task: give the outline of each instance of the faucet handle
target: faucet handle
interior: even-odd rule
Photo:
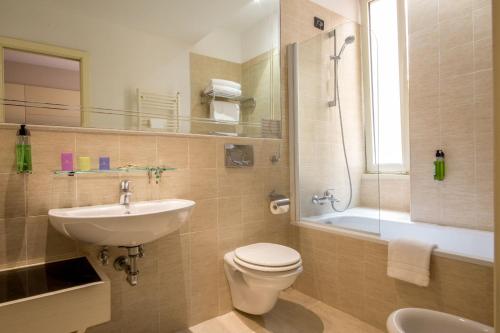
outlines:
[[[121,191],[129,191],[130,189],[130,181],[128,180],[122,180],[120,183],[120,187]]]

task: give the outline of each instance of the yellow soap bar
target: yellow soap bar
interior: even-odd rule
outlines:
[[[91,166],[90,157],[79,157],[78,160],[78,166],[79,170],[83,171],[87,171],[91,169]]]

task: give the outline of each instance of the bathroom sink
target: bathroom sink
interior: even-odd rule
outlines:
[[[387,328],[389,333],[494,333],[494,328],[461,317],[436,311],[418,308],[405,308],[394,311],[388,318],[387,323]]]
[[[99,245],[132,247],[151,242],[177,230],[187,221],[195,204],[193,201],[177,199],[137,202],[126,205],[114,204],[49,210],[49,216],[50,222],[54,228],[63,234],[73,239]]]

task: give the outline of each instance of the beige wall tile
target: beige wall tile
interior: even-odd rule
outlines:
[[[24,217],[19,218],[7,219],[0,219],[0,243],[3,244],[0,248],[0,267],[4,268],[5,267],[25,264],[27,259],[26,252],[26,241],[25,226],[26,222]]]
[[[441,49],[440,56],[440,78],[445,79],[451,76],[462,75],[472,72],[474,67],[473,56],[473,51],[474,47],[472,42],[467,42],[467,43],[452,47],[451,48]]]
[[[161,166],[166,166],[181,169],[188,168],[189,159],[188,140],[187,138],[181,138],[158,136],[157,138],[158,160],[158,164]]]
[[[98,174],[90,174],[86,175],[77,175],[77,193],[76,200],[78,206],[84,206],[104,204],[118,203],[120,194],[120,179],[118,175]]]
[[[42,131],[35,131],[31,130],[33,171],[35,173],[46,173],[61,169],[61,161],[60,157],[62,152],[74,152],[76,147],[75,144],[75,134],[73,133]]]
[[[25,184],[26,175],[10,174],[0,174],[0,218],[9,218],[25,216],[25,203],[26,201]]]
[[[440,93],[439,97],[440,107],[447,107],[466,104],[469,105],[473,104],[474,97],[473,94],[473,74],[467,74],[460,76],[447,78],[440,80],[439,85],[439,89]]]
[[[201,139],[195,138],[197,139],[189,139],[189,165],[191,169],[203,169],[216,168],[216,141],[215,139],[199,138]]]
[[[440,21],[452,18],[463,16],[468,14],[472,11],[473,5],[473,0],[439,0],[439,19]]]
[[[152,136],[124,135],[120,137],[120,166],[130,165],[145,166],[151,166],[156,164],[156,137]]]
[[[56,208],[64,208],[71,207],[76,205],[76,181],[75,177],[61,176],[55,175],[34,173],[26,177],[27,183],[27,215],[30,216],[47,215],[49,209]]]
[[[197,200],[196,204],[189,222],[189,228],[190,232],[196,232],[208,230],[215,229],[217,228],[218,204],[219,199],[208,199],[204,200]]]
[[[474,42],[474,70],[477,71],[481,70],[492,69],[492,59],[493,55],[492,48],[492,38],[486,38],[481,40]]]
[[[17,130],[9,130],[5,129],[5,130],[0,131],[0,140],[2,143],[2,148],[0,151],[0,173],[16,173],[16,141],[17,139],[16,134]]]
[[[159,199],[173,198],[177,198],[186,199],[190,197],[190,171],[187,169],[179,169],[177,170],[164,172],[162,176],[161,181],[157,187],[156,185],[157,194],[154,194],[156,189],[153,189],[153,194],[158,196]]]
[[[222,197],[219,199],[218,220],[219,227],[230,227],[239,226],[242,222],[242,200],[240,196],[234,196],[230,197]]]
[[[64,258],[74,257],[77,253],[76,243],[72,240],[64,236],[53,228],[48,221],[48,216],[38,216],[36,217],[30,217],[26,218],[26,232],[27,254],[27,258],[29,262],[41,262]]]
[[[215,198],[218,192],[217,176],[216,178],[217,173],[216,169],[194,169],[190,171],[190,197],[196,199],[202,199]]]
[[[415,32],[437,24],[438,20],[438,0],[412,0],[408,2],[408,29],[411,34]]]
[[[473,32],[475,37],[476,32],[473,28],[473,19],[471,11],[468,15],[462,16],[443,21],[441,21],[439,25],[440,43],[439,47],[443,50],[444,49],[452,48],[458,45],[469,43],[473,41]]]
[[[488,5],[473,11],[474,35],[474,40],[481,40],[487,38],[491,38],[492,34],[492,20],[491,5],[488,0]]]

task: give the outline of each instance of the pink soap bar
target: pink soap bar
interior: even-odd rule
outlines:
[[[61,169],[64,171],[73,171],[73,153],[61,153]]]

